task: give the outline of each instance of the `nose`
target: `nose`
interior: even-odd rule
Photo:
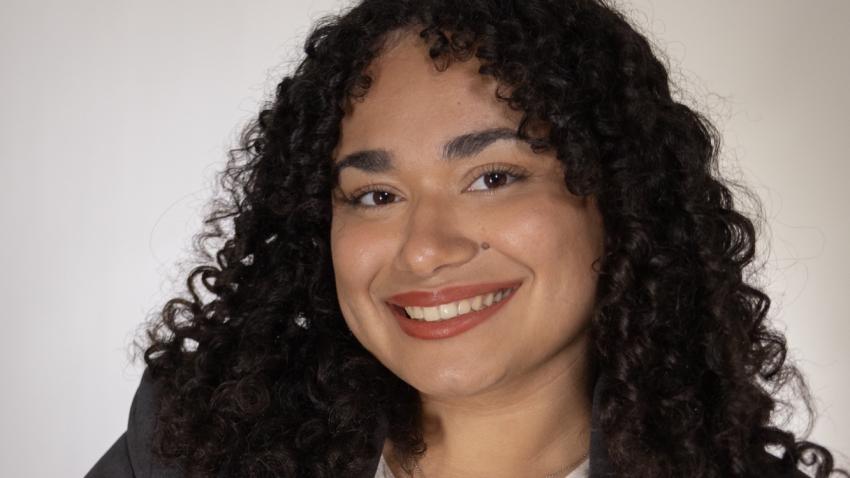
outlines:
[[[430,277],[443,269],[461,266],[471,260],[478,252],[478,242],[470,233],[475,227],[473,218],[466,218],[457,208],[451,205],[449,200],[427,200],[421,199],[415,204],[411,205],[405,228],[402,233],[402,246],[397,257],[397,268],[423,278]]]

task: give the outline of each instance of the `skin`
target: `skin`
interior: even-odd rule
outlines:
[[[363,102],[356,102],[341,123],[341,138],[333,154],[333,161],[360,150],[383,148],[393,154],[394,171],[371,173],[351,167],[342,169],[334,196],[331,242],[338,298],[345,321],[359,342],[389,369],[421,393],[424,431],[428,450],[419,464],[426,476],[447,478],[541,476],[582,460],[589,447],[591,396],[587,362],[588,330],[598,277],[591,264],[603,253],[603,223],[593,198],[573,196],[564,186],[564,171],[554,152],[535,154],[525,142],[499,139],[472,158],[451,162],[440,160],[443,143],[457,135],[493,127],[517,128],[521,115],[495,98],[496,81],[479,74],[477,59],[454,64],[444,72],[437,72],[422,40],[404,30],[392,36],[387,49],[369,67],[373,82]],[[434,290],[446,286],[517,279],[524,281],[509,303],[487,321],[455,337],[423,341],[404,334],[384,301],[391,295],[412,290]],[[481,168],[493,163],[518,168],[529,177],[496,181]],[[390,194],[368,193],[359,200],[373,209],[357,209],[341,200],[370,184]],[[392,457],[392,442],[385,443],[384,453],[395,476],[407,476]]]

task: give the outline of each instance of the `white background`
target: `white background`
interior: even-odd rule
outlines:
[[[130,401],[144,367],[129,360],[128,349],[139,325],[182,287],[191,234],[199,229],[201,209],[211,194],[213,173],[221,167],[240,130],[281,77],[300,57],[301,45],[312,21],[348,3],[330,0],[308,2],[140,1],[1,1],[0,6],[0,262],[0,299],[3,305],[0,356],[0,475],[11,477],[82,476],[125,429]],[[633,0],[625,8],[667,54],[675,79],[689,95],[683,98],[707,111],[724,133],[724,170],[751,186],[762,199],[769,220],[759,245],[765,265],[764,283],[774,302],[770,315],[788,335],[792,354],[809,378],[820,416],[810,437],[838,452],[850,450],[850,414],[843,404],[848,391],[850,320],[847,287],[850,187],[848,110],[850,106],[849,1],[802,2],[771,0],[732,1]]]

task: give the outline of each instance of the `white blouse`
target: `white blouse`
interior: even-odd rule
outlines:
[[[586,458],[579,466],[564,477],[565,478],[589,478],[589,458]],[[388,466],[382,453],[380,459],[375,478],[396,478]]]

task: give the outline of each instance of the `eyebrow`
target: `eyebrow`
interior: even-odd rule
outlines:
[[[503,127],[498,127],[467,133],[453,138],[444,144],[442,150],[441,160],[446,161],[469,158],[478,154],[492,144],[500,140],[520,140],[515,130]],[[371,149],[358,151],[348,154],[334,164],[332,168],[332,176],[334,184],[338,183],[339,172],[348,167],[353,167],[369,173],[380,173],[395,170],[392,153],[383,149]]]

